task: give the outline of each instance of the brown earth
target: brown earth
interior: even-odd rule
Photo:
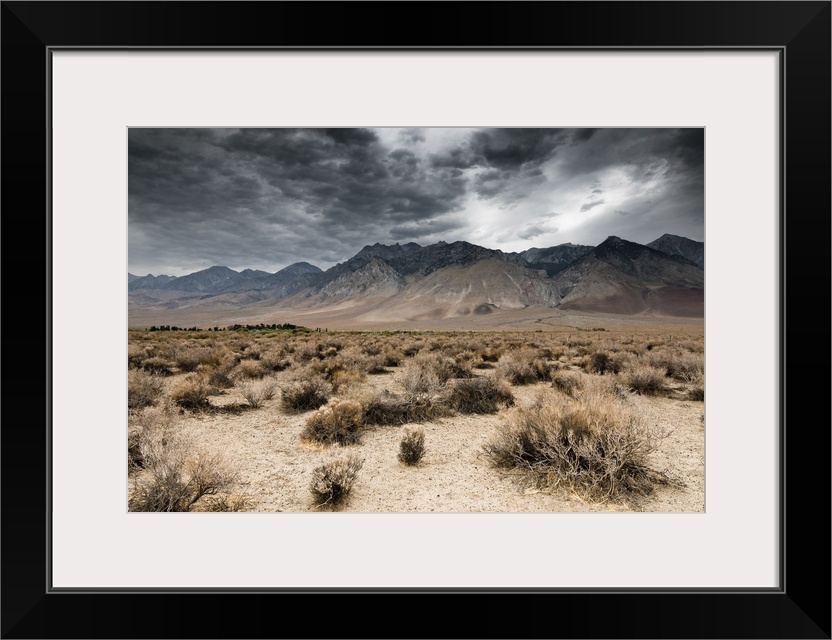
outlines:
[[[309,489],[312,470],[338,452],[354,451],[365,461],[351,493],[339,510],[354,512],[575,512],[596,511],[703,512],[705,504],[704,485],[704,403],[685,399],[686,385],[675,382],[669,397],[629,396],[627,402],[651,425],[671,431],[651,457],[650,465],[685,483],[683,487],[659,486],[653,495],[628,504],[620,502],[592,503],[565,489],[541,490],[533,486],[522,472],[496,469],[482,449],[513,409],[504,409],[494,415],[465,415],[443,418],[424,424],[426,453],[420,464],[410,467],[398,461],[397,455],[402,426],[367,426],[361,433],[360,444],[343,447],[303,443],[299,436],[311,412],[290,415],[280,406],[280,394],[260,408],[237,412],[181,412],[178,427],[189,431],[204,448],[221,452],[240,473],[240,489],[248,498],[248,512],[306,512],[318,510]],[[401,366],[381,375],[367,376],[363,386],[400,391]],[[550,383],[512,387],[518,407],[531,402],[538,392],[553,393]],[[239,391],[232,389],[210,399],[218,407],[244,403]],[[274,375],[278,385],[286,381],[293,373],[289,370]],[[128,492],[143,472],[128,475]],[[477,375],[494,375],[493,370],[477,370]],[[600,377],[580,372],[584,379]],[[170,386],[177,376],[165,380]]]

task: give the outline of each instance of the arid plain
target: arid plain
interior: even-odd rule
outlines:
[[[377,512],[562,512],[609,511],[704,512],[704,328],[701,319],[640,317],[530,309],[478,318],[477,331],[464,330],[466,318],[437,319],[418,330],[340,331],[338,315],[312,317],[299,314],[281,321],[327,328],[323,331],[250,325],[236,330],[164,331],[130,330],[128,345],[128,455],[127,498],[130,510],[295,512],[326,511]]]

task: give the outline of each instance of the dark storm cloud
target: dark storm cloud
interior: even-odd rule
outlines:
[[[417,241],[421,243],[456,237],[500,249],[500,243],[554,235],[558,228],[546,226],[545,220],[567,211],[562,226],[576,235],[557,239],[585,243],[590,235],[606,237],[608,228],[674,233],[704,240],[704,133],[702,129],[504,129],[450,130],[420,129],[182,129],[129,129],[128,138],[129,265],[132,273],[186,273],[220,263],[236,269],[249,267],[274,271],[296,261],[308,261],[325,268],[350,257],[366,244]],[[610,209],[579,220],[570,217],[607,203]],[[639,240],[622,231],[616,235]]]
[[[547,130],[518,128],[519,129],[487,129],[476,133],[472,136],[470,147],[474,155],[482,160],[486,166],[504,169],[517,169],[525,165],[542,163],[554,155],[559,147],[565,145],[570,137],[569,132],[559,129],[545,129]]]
[[[316,245],[318,238],[338,238],[341,244],[385,237],[389,228],[422,230],[417,222],[447,215],[459,208],[467,180],[462,171],[427,165],[409,149],[383,147],[375,131],[358,129],[130,129],[129,134],[129,176],[131,263],[159,262],[163,253],[175,254],[174,245],[179,244],[179,254],[191,256],[194,265],[284,262],[293,257],[309,261],[318,259],[316,252],[299,255],[305,239]],[[340,259],[345,259],[354,246],[343,247]],[[151,237],[158,238],[154,244],[139,239]],[[302,229],[304,238],[294,238]],[[416,131],[409,138],[420,137]]]

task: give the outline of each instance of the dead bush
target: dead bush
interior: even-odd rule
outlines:
[[[302,440],[330,445],[334,444],[343,445],[355,444],[360,440],[358,431],[363,421],[363,409],[360,403],[350,400],[332,400],[325,406],[319,409],[309,417],[301,434]]]
[[[496,375],[505,379],[514,385],[525,385],[548,379],[550,375],[550,367],[530,349],[521,349],[510,353],[502,357],[496,366]]]
[[[171,367],[174,365],[165,358],[157,356],[155,356],[144,359],[140,365],[143,370],[156,375],[167,376],[172,375]]]
[[[203,365],[215,366],[221,362],[222,354],[219,350],[208,347],[195,347],[189,344],[178,346],[174,353],[174,364],[183,372],[192,372],[196,370],[198,366]]]
[[[508,385],[505,381],[488,378],[476,378],[465,380],[461,380],[450,386],[442,400],[452,409],[460,413],[469,414],[490,414],[497,413],[502,407],[509,407],[514,405],[514,397]]]
[[[209,396],[214,394],[216,390],[203,375],[192,374],[187,377],[178,381],[171,392],[171,399],[179,406],[187,409],[196,410],[204,409],[210,407]]]
[[[230,374],[230,377],[235,380],[248,379],[259,379],[265,376],[267,372],[267,370],[259,360],[253,359],[244,359],[238,363]]]
[[[586,372],[602,375],[609,373],[614,374],[620,372],[620,365],[606,353],[602,352],[596,352],[590,356],[586,366]]]
[[[660,395],[666,392],[666,386],[664,378],[664,371],[649,365],[638,365],[626,373],[625,377],[625,381],[628,386],[637,393],[643,395]]]
[[[227,493],[237,484],[238,475],[221,454],[206,452],[195,447],[192,440],[185,434],[156,431],[143,442],[143,456],[144,466],[143,477],[139,480],[128,501],[129,511],[174,512],[191,512],[203,497]]]
[[[399,446],[398,460],[408,465],[415,465],[421,460],[425,452],[425,437],[424,430],[420,427],[413,428],[404,426]]]
[[[363,409],[363,420],[366,425],[400,425],[408,423],[416,423],[429,421],[446,415],[447,408],[428,394],[407,394],[400,396],[385,390],[377,393],[367,393],[358,397]]]
[[[132,369],[128,371],[128,409],[133,410],[140,409],[149,406],[155,405],[163,391],[163,385],[162,381],[159,377],[139,369]]]
[[[317,409],[326,404],[329,400],[332,393],[332,385],[320,377],[314,376],[295,379],[282,389],[281,405],[287,410],[294,412],[299,412]]]
[[[277,389],[276,381],[270,378],[264,378],[259,380],[244,380],[238,381],[235,385],[250,407],[256,409],[261,407],[265,401],[270,400],[275,396]]]
[[[357,454],[351,452],[330,459],[313,470],[310,488],[318,507],[339,505],[347,497],[353,486],[359,472],[363,466],[364,462]]]
[[[667,475],[648,467],[648,457],[668,433],[652,428],[636,414],[614,401],[599,395],[588,395],[578,401],[556,396],[541,397],[532,406],[516,410],[508,421],[483,448],[495,466],[505,468],[520,468],[528,471],[538,485],[549,488],[565,486],[593,500],[623,500],[651,493],[655,486],[672,482]]]
[[[703,402],[705,397],[705,391],[703,386],[695,386],[688,391],[688,399],[694,401],[698,401]]]
[[[559,371],[552,374],[552,383],[555,388],[570,397],[574,397],[576,393],[581,387],[581,382],[580,378],[577,374],[561,371]]]

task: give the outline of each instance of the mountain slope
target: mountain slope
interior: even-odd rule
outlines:
[[[554,278],[563,295],[558,308],[625,314],[629,315],[647,313],[686,317],[702,316],[704,312],[704,271],[680,256],[672,256],[648,247],[610,236],[581,259]]]
[[[661,251],[670,255],[675,255],[683,257],[701,268],[704,268],[704,243],[691,240],[687,238],[670,234],[665,234],[645,246]]]
[[[544,269],[550,277],[555,275],[566,268],[589,252],[594,247],[585,245],[576,245],[569,242],[552,247],[546,248],[533,248],[523,251],[518,254],[532,269]]]

